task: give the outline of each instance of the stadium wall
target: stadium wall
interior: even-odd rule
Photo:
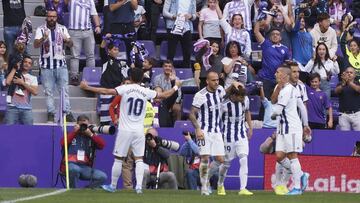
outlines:
[[[27,173],[34,174],[38,179],[38,187],[53,187],[59,169],[61,156],[60,144],[60,140],[63,136],[61,128],[57,126],[12,126],[0,125],[0,134],[1,138],[0,147],[0,187],[19,187],[17,181],[20,174]],[[352,152],[356,140],[360,140],[359,132],[351,131],[321,130],[313,130],[313,141],[304,148],[304,154],[311,155],[322,155],[349,156]],[[254,135],[250,142],[249,169],[249,174],[248,189],[264,189],[264,156],[259,151],[259,146],[274,130],[259,129],[254,131]],[[105,171],[110,178],[111,170],[113,161],[112,150],[114,143],[114,137],[109,135],[102,135],[106,141],[106,145],[105,149],[97,152],[95,167]],[[234,160],[228,174],[225,184],[227,189],[239,189],[239,184],[238,172],[239,164],[238,160]],[[184,139],[182,133],[184,129],[174,128],[161,128],[158,130],[161,137],[183,143]],[[121,187],[121,181],[119,181],[119,187]],[[57,185],[61,188],[61,183]]]

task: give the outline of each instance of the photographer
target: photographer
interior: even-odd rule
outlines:
[[[354,146],[354,150],[351,155],[351,156],[360,157],[360,141],[356,141],[355,148]]]
[[[144,163],[149,164],[149,170],[145,170],[144,175],[143,187],[149,186],[150,187],[155,185],[162,189],[172,189],[177,190],[178,188],[177,184],[177,180],[174,173],[169,170],[167,160],[170,156],[170,152],[165,148],[161,144],[161,138],[158,137],[158,132],[153,128],[149,128],[146,135],[146,140],[144,158]],[[157,168],[160,167],[160,170]]]
[[[32,58],[29,56],[24,56],[21,62],[18,63],[16,67],[12,68],[6,78],[6,85],[13,87],[13,93],[11,96],[11,100],[8,105],[5,118],[8,125],[15,124],[33,125],[33,120],[31,100],[31,95],[37,95],[38,91],[38,83],[37,78],[29,73],[32,67]]]
[[[76,183],[77,179],[84,180],[90,180],[90,183],[88,187],[93,188],[99,187],[101,185],[107,180],[107,175],[102,171],[93,168],[93,164],[95,156],[95,150],[98,149],[100,150],[104,148],[105,144],[104,140],[99,136],[98,136],[88,128],[89,124],[89,118],[85,115],[80,115],[77,119],[77,124],[75,124],[73,132],[72,132],[67,135],[68,149],[69,173],[70,188],[76,188]],[[65,173],[65,161],[63,157],[61,168],[60,171]],[[64,147],[64,141],[62,138],[61,142],[61,146]]]

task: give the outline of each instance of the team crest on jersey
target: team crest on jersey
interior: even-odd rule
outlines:
[[[282,54],[285,54],[285,50],[283,48],[281,51]]]

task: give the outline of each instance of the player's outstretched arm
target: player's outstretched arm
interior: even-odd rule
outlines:
[[[174,87],[166,91],[162,92],[158,92],[156,98],[161,99],[165,99],[169,97],[174,94],[174,93],[178,91],[178,90],[181,86],[181,81],[177,80],[176,79],[175,85]]]
[[[107,95],[117,95],[117,93],[115,89],[100,88],[96,87],[89,86],[86,81],[82,80],[80,84],[80,88],[82,89],[96,93]]]

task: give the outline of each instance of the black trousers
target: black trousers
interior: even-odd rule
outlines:
[[[191,55],[191,51],[193,46],[192,43],[192,35],[190,31],[185,32],[182,36],[180,35],[171,34],[170,31],[170,29],[168,29],[168,52],[167,59],[171,60],[173,61],[176,51],[177,43],[180,42],[181,44],[183,55],[183,68],[190,68],[191,62],[190,63]]]

